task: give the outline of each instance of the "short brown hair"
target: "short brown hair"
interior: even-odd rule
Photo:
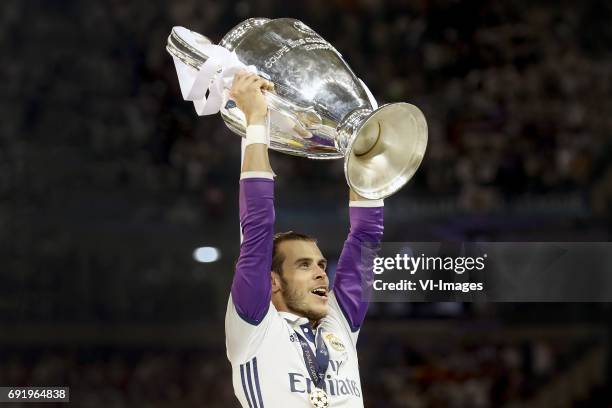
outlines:
[[[280,243],[287,241],[307,241],[317,243],[316,239],[308,235],[292,231],[288,231],[274,234],[273,242],[272,265],[271,267],[272,271],[276,272],[280,275],[282,275],[282,263],[284,262],[285,258],[284,254],[278,250]]]

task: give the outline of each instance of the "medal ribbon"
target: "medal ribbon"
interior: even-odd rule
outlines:
[[[297,331],[295,331],[303,352],[304,359],[309,375],[315,386],[317,388],[323,389],[324,379],[329,363],[329,355],[327,347],[323,339],[318,330],[315,337],[316,349],[316,357],[309,345],[307,340],[302,337]]]

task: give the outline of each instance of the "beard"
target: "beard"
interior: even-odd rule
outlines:
[[[281,290],[286,305],[289,310],[296,314],[304,317],[312,321],[317,321],[326,316],[327,312],[311,306],[308,303],[307,298],[310,292],[305,292],[295,288],[291,288],[281,276]]]

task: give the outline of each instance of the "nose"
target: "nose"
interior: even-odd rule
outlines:
[[[323,280],[327,279],[327,275],[325,269],[324,269],[317,265],[315,269],[314,279],[317,280]]]

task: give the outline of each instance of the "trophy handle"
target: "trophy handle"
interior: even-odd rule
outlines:
[[[273,110],[293,119],[298,124],[307,129],[315,127],[322,124],[322,119],[321,117],[312,106],[305,107],[299,106],[293,103],[271,91],[264,91],[264,93],[268,102],[268,107]]]
[[[293,103],[273,92],[264,90],[263,92],[268,104],[268,124],[274,126],[275,131],[271,136],[271,141],[285,145],[285,141],[280,140],[273,135],[279,133],[289,137],[293,134],[294,135],[292,143],[288,143],[294,148],[303,146],[299,139],[308,139],[312,137],[311,130],[317,129],[322,123],[322,118],[313,107],[304,107]],[[246,119],[243,113],[239,109],[235,109],[233,104],[228,104],[229,98],[229,90],[225,89],[225,101],[221,110],[221,114],[228,127],[236,133],[243,137],[246,135]]]

